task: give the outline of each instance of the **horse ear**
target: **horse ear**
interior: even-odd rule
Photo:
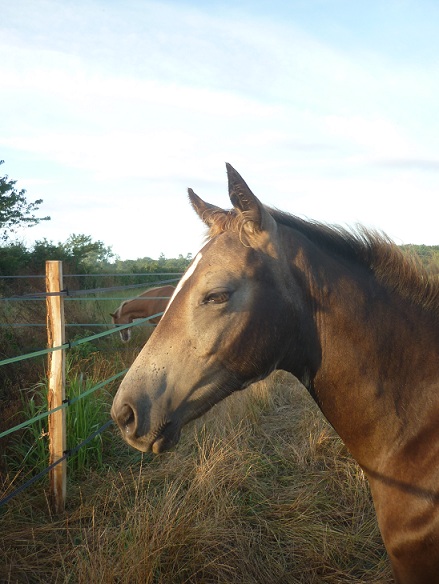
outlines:
[[[253,193],[239,173],[228,163],[226,164],[228,180],[229,196],[234,208],[240,212],[245,213],[247,220],[251,222],[257,230],[268,230],[273,221],[271,216],[260,201]]]
[[[109,313],[112,318],[113,316],[113,319],[116,315],[116,313]]]
[[[205,224],[209,227],[213,224],[214,220],[214,215],[219,213],[223,214],[227,212],[214,205],[205,202],[197,195],[194,192],[190,187],[188,191],[190,201],[193,208],[198,215]]]

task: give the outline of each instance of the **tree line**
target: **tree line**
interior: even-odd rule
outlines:
[[[427,269],[427,270],[436,274],[439,273],[439,245],[434,245],[430,246],[422,244],[410,244],[406,245],[402,245],[401,248],[405,252],[417,255],[422,263]]]
[[[102,241],[93,241],[92,236],[81,234],[71,234],[65,242],[55,243],[46,239],[36,241],[31,248],[20,242],[6,242],[0,246],[0,275],[31,275],[44,274],[46,260],[62,260],[65,274],[117,273],[140,273],[181,272],[186,269],[192,258],[191,253],[184,256],[180,254],[177,258],[166,258],[162,253],[158,259],[153,259],[149,257],[138,258],[134,260],[121,260],[114,255],[111,248],[106,246]]]

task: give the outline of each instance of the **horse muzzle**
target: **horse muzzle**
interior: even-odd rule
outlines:
[[[162,418],[160,422],[150,425],[148,421],[150,414],[147,408],[143,408],[138,404],[135,408],[126,401],[119,404],[115,398],[111,411],[111,416],[118,426],[125,441],[133,447],[143,452],[147,452],[151,451],[156,454],[166,451],[173,447],[179,441],[181,433],[181,429],[180,425],[166,418]]]

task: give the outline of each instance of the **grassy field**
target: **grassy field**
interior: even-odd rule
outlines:
[[[144,584],[223,583],[249,584],[318,583],[388,583],[392,582],[388,560],[379,535],[368,487],[364,476],[304,389],[290,376],[277,372],[267,380],[231,397],[185,429],[180,443],[174,450],[156,457],[140,454],[124,445],[115,428],[105,439],[102,465],[86,469],[69,484],[67,510],[62,516],[51,516],[41,482],[10,502],[0,513],[0,583]]]

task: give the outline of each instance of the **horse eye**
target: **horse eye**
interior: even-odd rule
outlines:
[[[227,291],[223,290],[221,291],[217,291],[207,294],[203,301],[203,304],[209,304],[207,303],[216,304],[220,304],[224,303],[228,301],[230,297],[230,293]]]

